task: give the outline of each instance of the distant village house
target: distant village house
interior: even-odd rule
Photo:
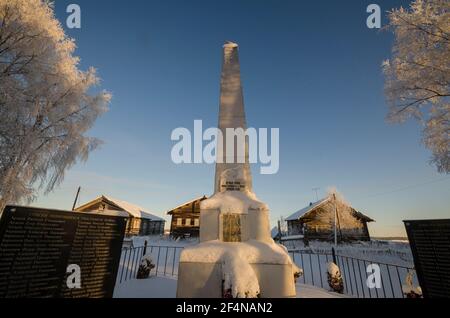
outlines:
[[[328,196],[296,212],[287,218],[288,236],[302,236],[305,242],[312,240],[333,241],[335,233],[335,211],[336,213],[336,229],[338,241],[370,241],[370,235],[368,230],[367,223],[375,221],[354,209],[346,203],[339,200],[335,200],[333,196]]]
[[[160,235],[164,234],[164,230],[165,220],[155,215],[136,205],[103,195],[75,209],[76,211],[85,212],[122,211],[128,213],[129,217],[127,223],[125,235],[128,236],[133,236]]]
[[[171,216],[170,236],[177,238],[196,237],[200,236],[199,235],[200,221],[200,202],[208,198],[203,196],[182,204],[174,208],[166,213]]]

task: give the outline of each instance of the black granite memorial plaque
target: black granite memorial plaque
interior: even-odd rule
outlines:
[[[6,206],[0,220],[0,298],[31,297],[61,297],[65,298],[84,297],[112,297],[114,289],[126,223],[126,217],[115,215],[54,210],[15,206]],[[80,269],[80,285],[74,288],[73,284],[67,283],[76,281],[71,270],[73,264]]]
[[[450,219],[442,220],[424,220],[404,221],[414,260],[415,267],[420,285],[422,289],[424,297],[429,298],[450,298]]]

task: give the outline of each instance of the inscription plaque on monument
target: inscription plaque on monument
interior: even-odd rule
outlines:
[[[450,277],[449,273],[450,265],[450,219],[443,219],[441,220],[424,220],[404,221],[414,260],[415,267],[420,285],[425,298],[450,298]]]
[[[223,241],[226,242],[241,242],[241,215],[239,214],[223,214],[222,216],[223,228]]]
[[[15,206],[6,206],[0,220],[0,298],[23,297],[60,297],[64,298],[91,297],[112,297],[119,263],[122,244],[127,220],[124,216],[94,213],[86,213]],[[77,264],[80,269],[80,288],[69,288],[67,282],[71,277],[72,272],[67,273],[67,267],[72,264]]]

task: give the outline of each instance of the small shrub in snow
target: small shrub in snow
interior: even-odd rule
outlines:
[[[341,273],[339,268],[335,263],[331,262],[329,263],[328,264],[327,271],[328,283],[331,289],[335,292],[342,294],[344,289],[343,281]]]
[[[149,277],[151,271],[155,266],[153,263],[153,261],[150,255],[144,255],[139,266],[139,267],[136,278],[139,279],[145,279]]]

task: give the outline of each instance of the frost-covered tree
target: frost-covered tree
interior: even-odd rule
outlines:
[[[34,0],[0,0],[0,210],[5,204],[32,200],[37,190],[42,189],[47,193],[63,180],[65,171],[79,160],[86,160],[90,151],[100,144],[99,140],[86,136],[86,131],[92,126],[99,115],[106,111],[111,95],[107,91],[89,95],[88,90],[100,81],[92,68],[85,72],[78,69],[79,59],[73,55],[75,48],[75,42],[66,36],[59,22],[54,16],[52,4],[48,1]]]
[[[449,101],[450,91],[449,85],[450,81],[450,2],[446,0],[415,0],[408,9],[401,8],[392,10],[389,14],[389,23],[388,28],[392,30],[395,36],[392,59],[383,62],[383,67],[386,78],[385,91],[389,105],[389,112],[388,119],[393,122],[402,122],[411,117],[419,120],[423,125],[423,141],[426,147],[432,151],[431,163],[435,165],[440,173],[450,173],[450,105]]]

